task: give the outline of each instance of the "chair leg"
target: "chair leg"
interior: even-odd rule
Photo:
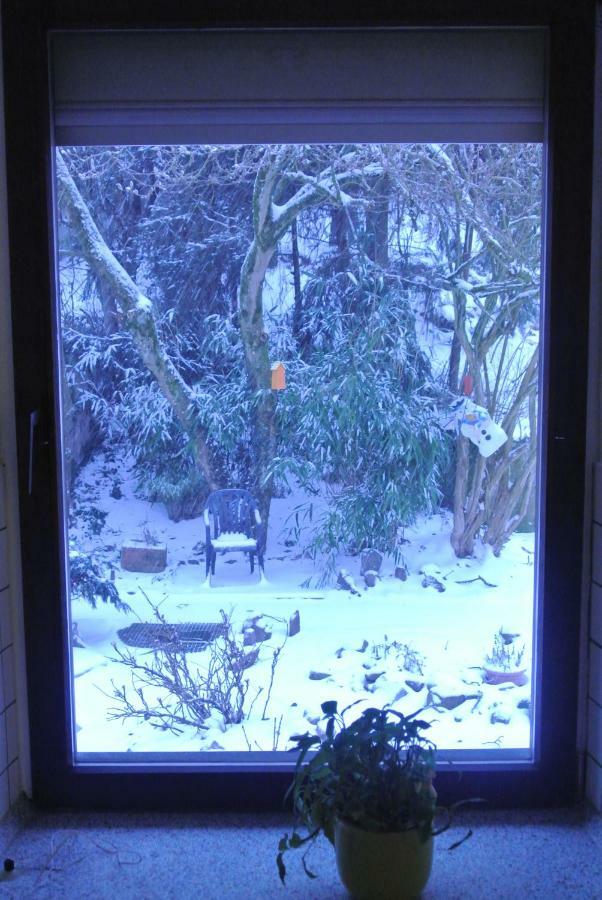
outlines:
[[[251,575],[254,571],[255,565],[255,556],[254,552],[250,552],[249,555],[250,563],[250,567]]]

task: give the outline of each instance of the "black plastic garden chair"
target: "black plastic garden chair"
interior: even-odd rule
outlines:
[[[218,552],[235,551],[243,552],[249,556],[251,573],[254,571],[256,556],[258,561],[260,572],[264,570],[265,532],[257,502],[250,492],[242,489],[225,489],[211,493],[207,499],[204,514],[206,534],[206,575],[215,574],[215,563]]]

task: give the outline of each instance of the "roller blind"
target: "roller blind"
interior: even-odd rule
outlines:
[[[539,141],[543,138],[545,70],[545,29],[478,29],[380,29],[368,30],[154,31],[64,32],[52,34],[50,51],[55,135],[58,144],[228,143],[346,141]]]

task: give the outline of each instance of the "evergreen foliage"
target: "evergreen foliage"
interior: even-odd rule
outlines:
[[[334,566],[334,556],[343,546],[354,553],[367,546],[395,553],[405,528],[420,513],[431,511],[439,497],[440,465],[445,455],[445,444],[433,421],[438,390],[432,381],[428,362],[416,341],[413,315],[407,299],[394,283],[374,273],[363,281],[347,279],[352,289],[339,298],[340,306],[327,302],[315,309],[315,322],[305,324],[312,334],[313,350],[306,361],[298,359],[289,369],[289,386],[279,402],[282,455],[274,463],[279,475],[290,474],[311,495],[325,489],[330,502],[327,509],[316,512],[310,500],[296,511],[296,522],[311,518],[315,529],[311,549],[316,554],[328,554]],[[341,311],[362,301],[358,313]]]
[[[71,550],[69,561],[71,592],[72,599],[83,599],[95,609],[98,600],[113,605],[119,612],[131,612],[129,605],[122,601],[114,584],[110,581],[102,577],[97,567],[88,556]]]

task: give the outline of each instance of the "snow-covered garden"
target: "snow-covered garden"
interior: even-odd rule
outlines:
[[[320,703],[334,697],[344,706],[361,699],[368,707],[391,703],[406,713],[432,703],[433,738],[441,748],[529,748],[531,685],[486,684],[484,663],[500,628],[528,647],[520,667],[530,673],[531,660],[533,577],[533,534],[514,534],[499,559],[487,548],[471,559],[457,560],[449,544],[450,516],[442,514],[421,520],[408,530],[404,553],[408,574],[405,581],[395,577],[395,561],[385,558],[375,587],[367,588],[360,574],[360,557],[342,557],[359,594],[335,586],[319,589],[299,586],[314,574],[314,563],[287,544],[285,524],[295,497],[274,501],[272,538],[267,547],[265,580],[251,574],[241,553],[220,556],[211,588],[205,585],[203,542],[198,520],[170,522],[162,506],[137,499],[131,473],[120,459],[108,461],[101,455],[83,469],[77,492],[107,514],[101,534],[92,536],[84,524],[72,534],[82,551],[93,555],[105,572],[115,571],[115,587],[132,612],[120,612],[104,605],[94,611],[85,600],[73,600],[72,614],[79,639],[73,653],[78,750],[82,752],[286,749],[289,735],[315,729],[321,716]],[[227,725],[215,710],[203,723],[202,731],[188,724],[166,729],[164,720],[113,716],[125,708],[114,698],[114,688],[126,684],[133,701],[136,693],[113,645],[127,649],[117,634],[133,621],[153,622],[151,603],[155,605],[169,623],[220,622],[222,609],[231,619],[234,632],[242,645],[244,623],[254,619],[271,635],[264,641],[246,646],[245,653],[260,655],[244,673],[249,682],[242,722]],[[168,545],[168,567],[160,574],[129,573],[120,569],[120,548],[123,534],[142,535],[146,530]],[[207,666],[208,651],[186,654],[191,668]],[[286,641],[289,619],[298,610],[300,631]],[[274,651],[281,647],[271,693],[268,697]],[[167,692],[145,688],[149,703],[162,696],[169,703]],[[117,477],[122,492],[118,500],[109,495]],[[148,661],[153,651],[139,650],[138,659]]]
[[[57,158],[60,229],[65,472],[71,576],[71,651],[77,751],[84,753],[287,750],[290,736],[320,728],[320,703],[391,705],[407,714],[423,707],[438,747],[452,751],[530,748],[534,609],[541,150],[532,145],[69,148]],[[248,490],[258,504],[249,534],[229,536],[208,578],[205,508],[211,494],[230,488]],[[251,541],[264,556],[264,572],[240,550]]]

